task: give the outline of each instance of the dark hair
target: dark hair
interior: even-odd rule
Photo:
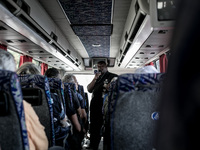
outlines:
[[[50,78],[57,78],[60,73],[59,73],[58,69],[54,68],[50,68],[46,70],[45,75]]]
[[[107,65],[105,61],[100,61],[96,64],[104,65]]]

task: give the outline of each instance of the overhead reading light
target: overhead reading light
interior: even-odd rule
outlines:
[[[102,45],[98,44],[92,44],[93,47],[100,47]]]

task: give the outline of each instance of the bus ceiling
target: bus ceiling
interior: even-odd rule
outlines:
[[[0,2],[0,43],[8,46],[9,49],[16,51],[22,54],[30,56],[39,61],[67,71],[76,71],[93,70],[97,61],[102,60],[107,61],[109,67],[118,69],[123,68],[128,68],[132,69],[143,66],[151,61],[156,59],[163,53],[169,51],[170,41],[173,31],[174,18],[173,13],[176,7],[173,0],[169,3],[164,0],[113,0],[97,1],[99,0],[89,1],[53,0],[49,1],[43,0],[34,1],[30,0],[5,0]]]

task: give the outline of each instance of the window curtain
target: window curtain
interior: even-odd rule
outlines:
[[[24,55],[25,56],[20,56],[19,68],[23,63],[28,62],[32,62],[32,57],[31,57]]]
[[[166,54],[162,54],[164,55],[161,55],[159,59],[160,67],[160,71],[161,73],[165,73],[167,70],[168,62]]]
[[[0,44],[0,50],[6,50],[7,52],[7,46],[6,45]]]
[[[154,64],[155,63],[151,62],[145,65],[146,66],[150,65],[154,66]]]
[[[43,76],[48,68],[48,65],[44,63],[41,63],[41,73]]]

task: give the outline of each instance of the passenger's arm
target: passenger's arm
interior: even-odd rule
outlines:
[[[88,84],[87,88],[88,92],[92,93],[96,80],[95,78],[90,82],[92,83]]]
[[[81,119],[82,117],[82,113],[81,108],[80,106],[77,110],[78,114],[80,117]]]
[[[33,149],[48,149],[48,139],[45,132],[44,127],[40,122],[38,117],[33,108],[29,103],[24,100],[23,101],[25,115],[26,125],[28,136],[29,144],[32,150]]]
[[[93,91],[96,80],[98,79],[101,74],[102,73],[96,73],[92,81],[88,84],[87,88],[88,92],[92,93],[92,91]]]
[[[74,125],[75,129],[79,132],[81,132],[81,126],[78,120],[77,114],[73,114],[71,117],[72,124]]]
[[[81,110],[82,114],[82,118],[80,119],[84,119],[84,123],[88,122],[87,121],[87,114],[84,108],[82,109]]]

